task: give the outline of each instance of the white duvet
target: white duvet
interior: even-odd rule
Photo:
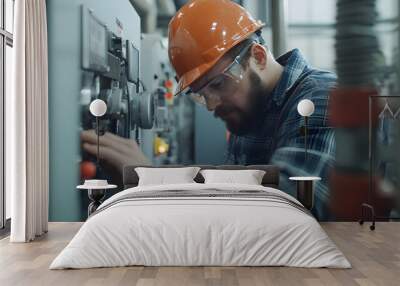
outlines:
[[[271,192],[298,203],[294,198],[276,189],[252,185],[224,184],[198,184],[194,183],[157,186],[144,186],[127,189],[106,200],[99,208],[103,210],[88,219],[72,240],[50,265],[50,269],[105,267],[136,265],[157,266],[278,266],[351,268],[350,264],[313,217],[290,205],[256,198],[196,198],[160,198],[115,202],[119,198],[134,192],[173,190],[203,190],[207,188],[214,188],[218,190],[261,190]]]

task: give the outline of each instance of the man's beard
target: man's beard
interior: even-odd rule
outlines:
[[[245,135],[251,132],[255,126],[262,112],[262,109],[265,104],[267,93],[266,88],[262,84],[261,79],[254,71],[250,71],[249,79],[250,79],[251,88],[249,94],[249,103],[248,108],[244,109],[237,107],[230,103],[220,104],[215,110],[214,116],[219,117],[225,121],[227,129],[232,133],[239,136]]]

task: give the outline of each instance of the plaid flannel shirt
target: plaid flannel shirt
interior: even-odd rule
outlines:
[[[301,54],[299,50],[295,49],[278,58],[277,61],[284,66],[284,71],[277,85],[270,95],[266,96],[265,105],[262,114],[258,117],[257,124],[244,136],[231,135],[229,139],[226,157],[226,164],[271,164],[279,166],[281,170],[280,185],[282,190],[296,197],[296,182],[288,180],[290,176],[319,176],[323,180],[314,182],[315,200],[313,212],[316,217],[321,220],[330,220],[329,208],[328,169],[333,166],[335,153],[334,131],[328,124],[328,105],[330,90],[335,86],[336,76],[332,73],[311,68]],[[308,157],[306,163],[304,152],[304,135],[299,131],[304,124],[304,118],[298,114],[297,107],[298,102],[303,99],[309,99],[315,104],[315,112],[309,117],[307,133]]]

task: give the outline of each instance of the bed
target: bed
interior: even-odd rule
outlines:
[[[143,186],[138,186],[138,176],[135,170],[136,166],[125,166],[123,177],[125,190],[108,199],[91,215],[71,241],[52,262],[49,269],[112,267],[138,265],[151,266],[273,266],[351,268],[350,263],[323,230],[313,216],[295,199],[279,190],[279,171],[277,167],[268,165],[240,166],[228,166],[197,166],[203,169],[250,169],[265,170],[261,185],[205,183],[200,173],[195,178],[195,183]]]

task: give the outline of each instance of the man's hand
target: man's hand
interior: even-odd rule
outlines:
[[[99,158],[107,164],[108,164],[122,174],[124,164],[125,165],[150,165],[150,162],[142,152],[137,144],[134,140],[120,137],[108,132],[107,132],[102,136],[100,136],[99,143]],[[85,151],[95,156],[97,155],[97,136],[94,130],[86,130],[81,132],[81,140]]]

